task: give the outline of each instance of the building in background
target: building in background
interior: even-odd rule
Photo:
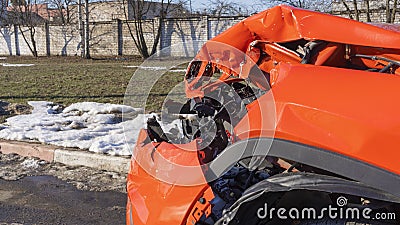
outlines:
[[[110,21],[117,19],[122,20],[132,20],[135,18],[134,13],[133,0],[112,0],[114,1],[93,2],[89,3],[89,17],[91,22],[95,22]],[[159,2],[143,1],[143,8],[145,12],[142,19],[153,19],[159,16],[163,5]],[[189,10],[185,8],[182,4],[175,4],[171,3],[167,12],[167,17],[186,17],[190,15]],[[70,6],[72,14],[77,13],[77,4]],[[164,9],[166,4],[164,2]]]

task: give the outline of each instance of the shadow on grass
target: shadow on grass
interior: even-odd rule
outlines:
[[[145,94],[126,95],[122,94],[110,95],[101,95],[81,96],[75,96],[69,95],[71,96],[63,95],[50,95],[46,96],[34,95],[29,96],[25,95],[5,96],[0,96],[0,99],[54,99],[58,98],[63,99],[83,99],[104,98],[114,98],[135,97],[139,97],[154,96],[158,96],[162,97],[170,95],[176,95],[174,96],[184,95],[184,93],[174,93],[170,94],[166,93],[150,93],[149,95]]]

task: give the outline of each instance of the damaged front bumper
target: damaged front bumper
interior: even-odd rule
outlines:
[[[173,144],[165,142],[159,143],[151,142],[146,130],[141,130],[137,144],[132,159],[128,176],[127,189],[128,196],[127,211],[127,224],[132,224],[133,220],[135,225],[145,224],[192,224],[196,223],[195,218],[199,217],[198,213],[204,214],[210,206],[209,201],[213,198],[212,192],[208,191],[209,187],[203,176],[202,168],[198,160],[197,141],[195,140],[187,144]],[[200,207],[194,207],[198,201]],[[188,221],[184,223],[182,221]]]

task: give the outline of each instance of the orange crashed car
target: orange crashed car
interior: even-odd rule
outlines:
[[[400,149],[400,72],[400,33],[397,27],[389,25],[373,25],[320,13],[284,6],[277,6],[242,21],[206,43],[190,64],[185,75],[186,93],[189,101],[179,112],[192,115],[182,120],[183,137],[177,138],[163,131],[155,119],[149,119],[147,128],[141,131],[133,153],[127,184],[127,224],[143,225],[242,224],[250,225],[275,224],[400,224]]]

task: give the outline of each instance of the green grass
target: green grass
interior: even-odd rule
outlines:
[[[0,100],[9,102],[26,104],[27,101],[36,100],[50,101],[66,105],[77,102],[88,101],[122,104],[127,86],[136,69],[124,67],[128,65],[140,65],[142,61],[138,58],[118,59],[87,60],[76,57],[41,57],[37,58],[27,57],[7,57],[6,59],[0,60],[0,64],[5,63],[12,63],[35,64],[34,66],[28,67],[5,67],[0,65]],[[162,102],[171,87],[183,80],[183,73],[170,73],[165,75],[162,82],[158,82],[156,88],[153,88],[146,110],[155,111],[159,111]]]

